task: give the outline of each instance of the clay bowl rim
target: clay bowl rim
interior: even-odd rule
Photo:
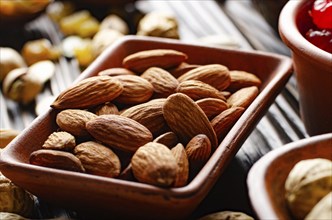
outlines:
[[[300,32],[298,28],[297,21],[300,11],[304,9],[311,1],[288,1],[281,11],[279,18],[279,22],[278,26],[279,32],[281,38],[288,47],[294,52],[299,55],[303,56],[308,59],[317,63],[326,65],[327,69],[331,70],[332,66],[332,54],[329,53],[319,48],[312,44],[307,40],[305,38]],[[332,74],[332,71],[329,72]]]
[[[259,218],[266,219],[278,219],[280,218],[274,208],[270,194],[266,185],[266,178],[270,169],[272,165],[276,160],[280,160],[283,156],[288,154],[288,153],[301,151],[303,149],[305,150],[319,143],[323,142],[332,141],[332,133],[328,133],[324,134],[318,135],[302,139],[297,141],[291,142],[271,151],[265,155],[261,158],[253,165],[248,174],[247,180],[248,192],[251,204],[255,212]]]

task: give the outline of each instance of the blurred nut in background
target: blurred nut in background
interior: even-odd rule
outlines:
[[[313,159],[303,160],[297,163],[293,168],[289,174],[285,182],[286,198],[288,205],[293,216],[297,219],[304,219],[304,218],[320,200],[330,192],[332,188],[332,161],[326,159],[319,158]]]
[[[178,23],[176,18],[172,15],[165,12],[154,11],[147,14],[140,20],[138,26],[137,35],[150,36],[161,37],[179,39],[178,27]]]
[[[309,220],[324,219],[331,219],[332,217],[332,192],[331,192],[328,194],[319,201],[310,212],[306,217],[305,220]]]
[[[129,28],[126,22],[120,17],[114,14],[110,14],[101,21],[100,25],[100,29],[111,29],[116,30],[125,35],[129,34]]]
[[[0,47],[0,82],[2,81],[11,70],[22,67],[26,67],[26,64],[22,56],[15,50],[11,48],[7,47]]]
[[[0,129],[0,149],[2,149],[6,147],[19,133],[19,131],[11,129]]]
[[[118,31],[110,29],[102,29],[93,37],[92,42],[92,47],[94,56],[96,57],[100,54],[110,45],[120,38],[124,36],[123,34]]]
[[[46,60],[55,60],[59,58],[60,54],[58,50],[54,47],[52,46],[51,42],[47,39],[39,39],[37,40],[29,41],[25,43],[22,49],[22,55],[25,60],[29,66],[39,61]]]
[[[253,220],[255,219],[250,216],[249,216],[246,214],[241,212],[227,211],[220,211],[222,212],[218,212],[210,214],[209,214],[198,219],[201,220]]]
[[[42,90],[45,82],[54,74],[55,68],[54,64],[50,61],[41,61],[36,63],[29,68],[21,68],[15,69],[8,73],[4,81],[2,86],[4,95],[8,98],[12,99],[12,100],[26,104],[32,101]]]
[[[46,13],[54,22],[58,23],[61,19],[62,18],[67,16],[71,14],[75,11],[75,5],[70,1],[55,1],[47,7],[46,12]]]
[[[5,220],[28,220],[28,219],[21,216],[17,214],[6,212],[0,212],[0,219]]]
[[[67,16],[62,18],[59,23],[60,28],[64,35],[68,36],[69,35],[77,35],[83,38],[90,37],[92,37],[98,32],[99,28],[99,21],[91,15],[89,11],[85,10],[83,10],[71,14]]]
[[[34,198],[30,193],[19,187],[15,185],[7,178],[3,175],[2,175],[0,171],[0,212],[4,212],[15,213],[19,215],[21,215],[25,217],[31,217],[33,216],[34,208]]]

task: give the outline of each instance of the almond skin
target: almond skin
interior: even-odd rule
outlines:
[[[61,169],[79,172],[85,172],[85,170],[80,160],[71,153],[57,150],[43,149],[32,152],[29,159],[30,163],[35,165],[53,168]]]
[[[168,97],[163,107],[163,111],[164,117],[168,125],[171,129],[178,137],[183,144],[187,144],[192,138],[198,134],[206,134],[210,140],[213,148],[216,148],[218,142],[214,131],[208,119],[205,114],[201,109],[191,98],[184,94],[177,93]]]
[[[196,68],[187,72],[178,78],[178,81],[181,82],[188,80],[198,80],[208,84],[214,87],[218,90],[222,91],[223,90],[229,86],[231,82],[229,71],[227,67],[219,64],[210,64],[208,65],[204,65]]]
[[[153,138],[151,133],[146,127],[132,119],[123,116],[115,115],[101,115],[94,119],[89,121],[86,125],[87,131],[95,138],[99,141],[115,148],[125,151],[130,152],[134,152],[141,146],[153,140]]]
[[[47,140],[44,143],[42,147],[44,149],[62,150],[65,151],[71,151],[75,148],[76,144],[76,141],[74,136],[67,132],[61,131],[59,132],[54,132],[48,136]]]
[[[176,187],[181,187],[187,184],[189,176],[189,163],[187,155],[184,146],[180,143],[171,149],[171,151],[177,163],[178,167],[178,169],[176,179],[173,186]]]
[[[178,83],[177,79],[173,76],[167,71],[163,69],[156,67],[152,67],[148,69],[140,76],[143,78],[147,80],[153,85],[154,89],[154,97],[163,98],[163,97],[167,97],[171,94],[175,93],[175,91],[177,88],[179,83]]]
[[[96,76],[84,79],[62,92],[50,106],[56,109],[81,108],[86,108],[90,107],[110,101],[114,99],[122,93],[123,87],[121,83],[113,78],[109,76]]]
[[[135,73],[125,68],[118,67],[116,68],[112,68],[106,69],[102,71],[99,72],[98,75],[116,76],[123,75],[135,75]]]
[[[121,116],[127,117],[132,119],[138,122],[148,128],[153,135],[153,136],[157,136],[169,129],[163,115],[163,111],[162,109],[166,99],[155,99],[148,102],[137,105],[134,106],[127,109],[123,112],[122,111]]]
[[[163,144],[171,149],[172,148],[177,144],[179,143],[179,142],[178,138],[174,132],[170,131],[168,132],[167,132],[163,134],[162,134],[154,139],[153,142]]]
[[[209,119],[211,119],[215,116],[219,114],[223,111],[227,109],[229,106],[226,102],[220,99],[214,98],[205,98],[203,99],[197,100],[196,102],[198,105],[203,111]]]
[[[260,79],[255,75],[251,73],[244,71],[237,70],[234,70],[230,71],[231,82],[227,90],[234,92],[242,88],[247,87],[253,86],[260,87],[261,83],[262,83]]]
[[[242,107],[232,107],[222,112],[221,113],[211,120],[211,124],[218,138],[219,142],[221,142],[227,133],[240,117],[244,111],[245,109]]]
[[[170,149],[163,145],[162,144],[150,142],[141,147],[136,151],[131,160],[132,170],[135,177],[139,182],[146,183],[159,186],[168,187],[172,185],[175,181],[177,176],[178,166],[176,160],[173,155]]]
[[[187,154],[190,161],[200,161],[205,162],[209,159],[211,152],[211,143],[209,139],[206,135],[202,134],[198,134],[190,140],[185,149]]]
[[[148,50],[137,52],[128,56],[124,58],[123,63],[124,67],[137,73],[141,73],[151,67],[159,67],[165,69],[174,67],[187,60],[187,55],[179,51],[168,49],[155,49],[153,50]]]
[[[66,131],[72,134],[73,135],[82,137],[84,136],[88,136],[89,134],[86,129],[86,123],[91,120],[97,117],[98,116],[86,110],[74,109],[65,109],[67,110],[63,110],[57,114],[56,118],[56,122],[59,127],[64,131]]]
[[[169,68],[169,72],[176,78],[180,78],[179,77],[187,72],[200,66],[202,65],[190,64],[189,64],[185,62],[184,62],[182,63],[178,66],[174,68],[170,69]]]
[[[112,77],[115,79],[119,81],[120,81],[123,86],[123,90],[121,94],[114,100],[117,102],[123,104],[137,104],[145,102],[149,100],[153,94],[154,90],[153,85],[145,79],[139,76],[133,75],[120,75],[122,76],[118,76]]]
[[[227,102],[230,106],[235,107],[240,107],[247,108],[257,96],[259,92],[258,88],[255,86],[250,86],[252,87],[247,87],[240,89],[231,95],[227,100]]]
[[[121,166],[120,161],[117,155],[109,148],[99,143],[92,141],[87,141],[89,142],[84,142],[76,146],[73,152],[77,158],[79,158],[85,169],[87,173],[95,175],[103,176],[108,177],[116,177],[120,174]]]
[[[194,100],[196,100],[206,98],[215,98],[223,100],[226,100],[222,93],[215,88],[208,84],[198,80],[187,80],[180,83],[177,89],[177,92],[185,94]]]

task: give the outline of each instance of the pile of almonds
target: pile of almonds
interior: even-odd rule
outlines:
[[[258,94],[261,80],[254,74],[238,70],[230,70],[225,66],[218,64],[195,65],[186,63],[188,57],[184,52],[168,49],[144,50],[130,55],[124,58],[122,67],[106,69],[91,77],[84,79],[61,93],[51,106],[58,110],[56,121],[59,129],[50,135],[43,145],[42,149],[34,151],[30,156],[30,163],[37,165],[87,173],[97,175],[141,182],[164,187],[180,187],[185,185],[195,176],[210,157],[224,137],[245,110]]]

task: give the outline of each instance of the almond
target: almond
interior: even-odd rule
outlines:
[[[123,66],[126,68],[138,73],[141,73],[151,67],[159,67],[165,69],[174,67],[187,60],[187,56],[186,54],[179,51],[168,49],[154,49],[152,50],[148,50],[137,52],[128,56],[124,58],[123,62]]]
[[[123,75],[135,75],[135,73],[125,68],[119,67],[116,67],[114,68],[105,69],[105,70],[99,72],[98,75],[116,76]]]
[[[220,142],[224,138],[227,133],[240,117],[244,111],[245,109],[242,107],[232,107],[226,110],[225,110],[211,120],[211,124]]]
[[[119,112],[119,111],[116,105],[111,102],[106,102],[108,103],[105,103],[96,107],[94,110],[95,114],[98,115],[113,114],[117,114],[118,116]]]
[[[85,170],[80,160],[71,153],[57,150],[43,149],[32,152],[29,159],[30,163],[35,165],[53,168],[73,171],[80,172],[85,172]]]
[[[132,170],[135,177],[139,182],[146,183],[154,185],[168,187],[172,185],[175,181],[177,176],[178,166],[176,161],[170,149],[163,145],[162,144],[150,142],[141,147],[136,151],[131,160]]]
[[[259,92],[258,88],[255,86],[250,86],[252,87],[247,87],[240,89],[231,95],[227,100],[227,102],[230,106],[235,107],[240,107],[247,108],[257,96]]]
[[[120,81],[123,86],[123,90],[121,94],[115,99],[116,102],[124,104],[137,104],[145,102],[149,100],[153,94],[153,85],[145,79],[139,76],[133,75],[120,75],[122,76],[118,76],[112,77],[115,79],[119,81]]]
[[[162,134],[153,140],[153,142],[163,144],[171,149],[172,148],[178,143],[179,143],[179,142],[178,138],[174,132],[170,131],[168,132],[167,132],[163,134]]]
[[[113,78],[109,76],[96,76],[84,79],[62,92],[50,106],[57,109],[80,108],[85,108],[90,107],[113,100],[115,98],[121,94],[123,87],[121,83]]]
[[[183,144],[187,144],[192,138],[198,134],[205,134],[210,140],[213,147],[217,147],[218,142],[214,131],[208,119],[205,114],[201,109],[191,98],[184,94],[177,93],[168,97],[163,107],[163,111],[164,117],[168,125],[171,129],[178,137],[182,142]]]
[[[74,152],[75,156],[80,160],[87,173],[100,176],[111,177],[116,177],[120,174],[121,166],[120,161],[117,155],[109,148],[99,143],[92,141],[88,141],[80,144],[75,147]]]
[[[62,150],[67,151],[71,151],[75,148],[76,144],[76,141],[74,136],[67,132],[61,131],[59,132],[54,132],[48,136],[47,140],[44,143],[42,147],[44,149]]]
[[[171,149],[171,151],[177,163],[178,167],[177,176],[176,174],[176,179],[173,186],[176,187],[181,187],[187,184],[187,183],[189,176],[189,163],[186,151],[185,152],[184,146],[180,143]]]
[[[182,62],[181,64],[174,68],[170,69],[169,70],[170,73],[176,78],[177,78],[189,71],[198,67],[202,65],[191,64],[185,63],[187,62]]]
[[[202,134],[198,134],[189,141],[185,148],[186,154],[187,154],[190,166],[190,171],[189,175],[191,179],[197,175],[197,174],[202,168],[209,158],[212,150],[211,147],[211,143],[209,139],[206,135]]]
[[[154,89],[155,97],[168,97],[169,95],[174,93],[179,84],[176,78],[170,74],[170,73],[163,69],[156,67],[152,67],[143,72],[144,73],[140,76],[143,78],[147,80],[153,85]]]
[[[261,83],[261,80],[255,75],[251,73],[244,71],[237,70],[233,70],[231,71],[230,72],[231,82],[227,90],[234,92],[242,88],[247,87],[253,86],[260,87]]]
[[[204,65],[196,68],[187,72],[178,78],[178,81],[181,82],[188,80],[198,80],[208,84],[214,87],[218,90],[223,90],[229,86],[231,81],[229,71],[227,67],[220,64],[210,64],[208,65]]]
[[[228,108],[228,104],[224,101],[220,99],[216,98],[205,98],[203,99],[197,100],[196,102],[198,105],[203,111],[209,119],[210,119],[219,114]]]
[[[163,115],[163,111],[162,109],[166,99],[155,99],[148,102],[136,105],[127,109],[123,112],[122,111],[121,116],[127,117],[132,119],[138,122],[143,125],[150,130],[154,137],[155,136],[159,135],[169,129],[166,127],[168,127]]]
[[[180,83],[177,89],[177,92],[185,94],[194,100],[196,100],[206,98],[215,98],[223,100],[226,100],[222,93],[215,88],[208,84],[201,81],[195,80],[188,80]]]
[[[129,152],[134,152],[141,146],[151,141],[152,141],[152,135],[150,131],[146,127],[132,119],[123,116],[115,115],[101,115],[94,119],[89,121],[86,125],[88,132],[95,138],[99,141],[115,148]]]
[[[64,131],[68,132],[76,136],[80,136],[80,137],[89,135],[89,134],[86,129],[86,123],[91,120],[97,117],[98,116],[86,110],[74,109],[65,109],[67,110],[63,110],[57,114],[56,118],[56,122],[59,127]]]

